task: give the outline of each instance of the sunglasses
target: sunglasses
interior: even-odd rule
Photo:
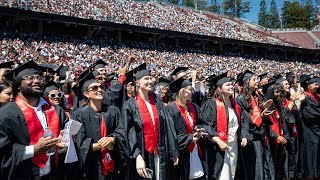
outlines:
[[[48,97],[51,98],[61,98],[62,97],[62,93],[58,93],[56,94],[49,94]]]
[[[88,91],[98,91],[99,89],[99,88],[103,90],[104,90],[104,86],[102,85],[98,86],[93,86],[88,89]]]

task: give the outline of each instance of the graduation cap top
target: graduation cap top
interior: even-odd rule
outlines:
[[[231,79],[227,77],[228,73],[229,72],[224,72],[226,73],[223,73],[214,77],[209,80],[211,88],[212,87],[217,87],[223,85],[225,83],[233,81]]]
[[[12,67],[14,64],[14,62],[12,61],[7,61],[9,62],[4,62],[0,64],[0,68],[7,68],[12,69]]]
[[[275,84],[278,85],[287,79],[285,78],[281,75],[279,75],[277,79],[273,79],[275,80]]]
[[[87,90],[92,83],[98,83],[97,79],[96,81],[94,75],[90,72],[81,79],[79,80],[78,84],[79,86],[77,87],[81,90],[81,94],[82,93]]]
[[[21,65],[5,74],[4,77],[9,80],[22,78],[22,77],[26,75],[39,74],[40,72],[40,67],[32,60],[27,62],[26,63]]]
[[[96,70],[100,68],[105,68],[105,67],[107,64],[102,60],[98,60],[93,64],[91,65],[89,69]]]
[[[181,89],[191,85],[191,81],[188,79],[186,79],[182,77],[179,78],[173,81],[169,84],[169,88],[172,93],[176,93]]]
[[[162,85],[168,85],[171,81],[164,77],[160,77],[159,80],[159,84]]]
[[[112,73],[107,74],[108,81],[111,82],[114,78],[116,74],[114,72],[110,72]]]
[[[176,70],[175,68],[171,74],[172,75],[176,75],[181,72],[184,71],[186,71],[190,68],[188,67],[177,67]]]
[[[303,87],[307,87],[306,86],[314,83],[319,81],[319,79],[318,81],[319,77],[313,77],[310,75],[301,75],[299,81],[297,82],[301,83],[302,88]]]
[[[266,84],[262,86],[262,91],[264,95],[266,94],[270,86],[275,85],[273,84],[277,81],[274,80],[270,82],[269,82]]]
[[[59,90],[60,86],[59,84],[58,84],[52,80],[50,81],[47,83],[46,83],[44,92],[44,96],[48,96],[49,92],[53,90]]]
[[[251,71],[247,70],[245,71],[240,75],[238,76],[240,77],[237,77],[236,83],[239,82],[239,85],[242,86],[243,86],[244,82],[251,78],[254,73]]]
[[[267,78],[268,78],[268,73],[261,73],[263,74],[259,74],[258,76],[260,79],[261,80]]]
[[[146,63],[143,63],[141,64],[135,68],[131,70],[126,73],[126,82],[128,83],[133,81],[133,77],[135,73],[136,74],[138,71],[142,70],[146,70]]]

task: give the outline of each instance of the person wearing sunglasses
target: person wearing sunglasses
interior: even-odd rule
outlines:
[[[125,159],[129,156],[127,151],[126,143],[126,137],[122,127],[123,123],[120,123],[121,114],[119,109],[115,106],[104,104],[103,101],[105,93],[104,86],[96,80],[92,72],[84,76],[78,83],[82,96],[78,95],[78,97],[83,97],[83,107],[74,114],[72,114],[72,118],[83,124],[77,134],[78,155],[83,174],[80,174],[86,179],[120,179],[121,175],[120,170],[125,163]],[[120,156],[124,154],[127,156]]]
[[[49,102],[53,105],[57,106],[64,107],[62,103],[63,102],[62,99],[63,95],[61,91],[59,90],[60,86],[61,85],[59,85],[53,81],[49,81],[45,86],[44,95],[44,97],[48,98]]]

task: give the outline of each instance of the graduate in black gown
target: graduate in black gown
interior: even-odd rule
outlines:
[[[252,74],[251,72],[246,71],[237,79],[243,83],[242,92],[236,99],[241,108],[241,115],[243,120],[249,123],[249,143],[243,150],[243,157],[245,172],[245,179],[275,179],[273,160],[272,162],[271,152],[268,139],[266,135],[266,127],[272,123],[266,118],[264,119],[262,118],[271,115],[268,113],[266,113],[267,109],[271,106],[273,100],[269,100],[259,106],[258,98],[253,96],[255,91],[258,87],[257,76]]]
[[[169,167],[170,167],[170,162],[177,166],[179,153],[178,145],[172,118],[163,104],[160,98],[155,95],[152,91],[152,75],[146,70],[137,71],[134,76],[137,90],[136,91],[136,96],[131,98],[124,103],[122,112],[126,125],[126,127],[130,149],[131,161],[130,172],[130,179],[142,179],[148,177],[154,179],[161,179],[159,180],[172,179]]]
[[[59,142],[62,137],[64,125],[67,120],[64,111],[60,108],[56,108],[47,101],[42,98],[44,87],[44,78],[39,70],[39,66],[33,61],[29,61],[6,74],[5,78],[13,79],[13,83],[15,98],[14,102],[8,103],[0,109],[1,114],[0,121],[0,151],[3,156],[1,160],[1,179],[38,179],[42,178],[61,179],[63,175],[58,171],[63,167],[59,162],[58,147],[62,149],[63,145]],[[43,137],[46,129],[50,129],[54,136]],[[47,150],[53,148],[54,153],[47,154]]]
[[[82,123],[82,125],[77,135],[77,139],[78,153],[82,171],[85,179],[122,179],[120,172],[125,165],[126,158],[129,154],[125,152],[127,148],[126,143],[125,132],[122,125],[124,123],[120,123],[120,118],[121,114],[119,109],[111,105],[107,106],[103,104],[103,100],[105,91],[103,86],[97,81],[91,73],[89,73],[79,81],[79,86],[83,95],[85,105],[77,111],[76,116],[74,119]]]
[[[240,152],[239,148],[247,145],[249,136],[248,130],[249,127],[246,121],[241,120],[240,107],[232,96],[234,92],[233,87],[233,82],[227,76],[227,72],[210,79],[211,88],[215,88],[214,96],[206,102],[202,108],[202,115],[205,123],[204,126],[208,133],[207,152],[206,159],[208,167],[208,179],[234,179],[236,173],[238,157],[240,157]]]
[[[177,169],[175,179],[182,179],[186,180],[191,179],[205,179],[205,173],[203,152],[205,149],[203,136],[207,134],[203,131],[205,131],[202,127],[202,120],[201,116],[200,109],[197,105],[191,102],[192,96],[192,86],[190,81],[182,78],[179,78],[169,84],[170,88],[170,91],[176,94],[175,100],[167,106],[169,112],[172,116],[178,140],[179,148],[180,152],[179,157],[179,163],[176,169]]]
[[[275,177],[278,179],[289,178],[289,156],[288,152],[287,143],[290,137],[288,129],[286,122],[286,116],[283,115],[283,111],[281,97],[281,90],[282,86],[278,84],[279,85],[275,85],[271,83],[264,86],[269,86],[265,94],[264,98],[264,102],[269,100],[273,100],[273,104],[269,107],[268,111],[272,114],[268,117],[272,123],[267,130],[269,131],[269,137],[272,154],[275,170]]]
[[[306,97],[304,101],[302,101],[301,108],[302,117],[303,125],[302,123],[304,142],[305,154],[304,159],[305,157],[305,176],[308,178],[316,178],[316,179],[320,177],[319,173],[320,161],[320,147],[319,149],[320,143],[320,96],[316,92],[318,88],[317,79],[312,77],[308,75],[300,76],[300,80],[301,85],[304,89]]]

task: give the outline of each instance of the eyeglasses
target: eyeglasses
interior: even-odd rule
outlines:
[[[27,76],[23,76],[22,79],[25,80],[30,81],[34,81],[35,79],[39,81],[44,81],[44,77],[42,76],[37,75],[39,76],[36,75],[25,75]]]
[[[49,94],[48,97],[51,98],[61,98],[62,97],[62,93],[58,93],[56,94]]]
[[[102,85],[98,86],[93,86],[88,89],[88,91],[98,91],[99,89],[99,88],[103,90],[104,90],[104,86]]]

